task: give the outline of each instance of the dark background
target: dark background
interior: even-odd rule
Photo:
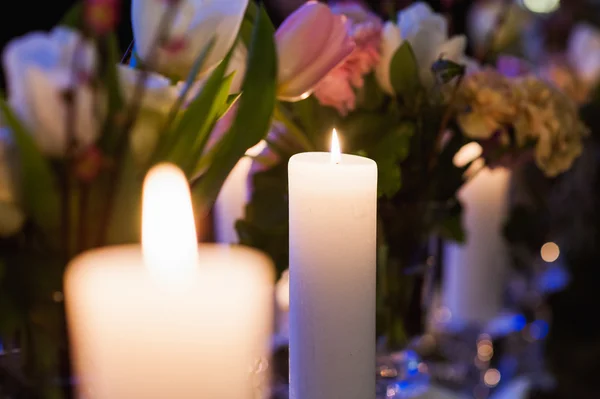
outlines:
[[[600,327],[595,318],[595,314],[600,306],[598,291],[600,284],[600,269],[598,265],[600,242],[600,233],[581,238],[581,232],[564,228],[565,234],[576,242],[590,241],[583,250],[578,250],[570,257],[572,284],[568,289],[553,296],[549,301],[553,311],[554,318],[546,352],[548,365],[557,378],[558,385],[552,393],[531,395],[537,399],[600,399],[598,379],[600,372]],[[50,30],[76,1],[72,0],[5,1],[4,8],[0,15],[0,49],[4,47],[9,40],[35,30]],[[600,139],[597,134],[600,130],[599,112],[596,107],[583,114],[595,134],[586,149],[588,161],[580,162],[569,175],[578,174],[580,170],[600,171]],[[464,33],[466,11],[474,0],[430,0],[431,5],[451,18],[453,32]],[[119,32],[120,45],[124,52],[132,40],[130,21],[131,0],[122,0],[121,5]],[[576,187],[566,190],[570,194],[582,191],[581,198],[594,198],[593,204],[600,203],[600,173],[596,173],[593,178],[584,180],[584,191]],[[273,20],[277,24],[283,19],[285,12],[303,0],[265,0]],[[559,206],[568,227],[573,225],[570,221],[578,215],[583,215],[581,204],[576,195],[568,195],[572,203]],[[593,206],[593,218],[586,217],[587,222],[594,231],[600,226],[600,212]],[[546,22],[553,27],[549,32],[562,32],[559,28],[564,20],[550,19]],[[364,0],[376,9],[386,0]],[[569,0],[562,3],[572,7],[583,0]],[[560,18],[575,19],[576,15],[568,12]],[[600,9],[595,13],[587,13],[587,17],[600,17]],[[4,87],[4,79],[0,67],[0,86]],[[411,1],[405,0],[395,0],[401,6]]]
[[[0,48],[4,48],[7,42],[14,38],[36,30],[49,30],[59,22],[62,17],[77,0],[37,0],[33,1],[23,0],[11,1],[10,8],[6,7],[0,14]],[[453,22],[453,30],[458,33],[464,32],[466,9],[474,0],[455,0],[451,2],[438,0],[430,0],[432,7],[439,11],[446,9]],[[130,21],[131,0],[121,0],[119,32],[120,45],[124,53],[132,40]],[[263,0],[275,24],[280,23],[286,13],[306,0]],[[379,9],[383,3],[383,0],[366,0],[373,9]],[[412,1],[406,0],[398,0],[396,6],[400,7]],[[3,72],[0,71],[0,85],[4,88]],[[450,8],[443,6],[447,3],[452,4]]]

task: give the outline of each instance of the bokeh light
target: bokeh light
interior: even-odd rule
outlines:
[[[522,2],[524,7],[531,11],[531,12],[544,14],[553,12],[557,10],[560,6],[560,0],[523,0]]]
[[[492,357],[494,352],[492,344],[489,342],[480,342],[477,349],[478,357],[481,361],[489,361]]]
[[[541,258],[546,262],[550,263],[554,262],[559,258],[560,254],[560,249],[558,245],[556,243],[552,242],[548,242],[543,245],[540,252],[541,254]]]
[[[486,386],[491,387],[495,387],[500,382],[501,378],[501,373],[496,369],[490,369],[485,372],[484,377],[484,382]]]
[[[463,146],[455,155],[453,159],[454,166],[461,168],[480,157],[483,152],[481,145],[475,142],[471,142]]]

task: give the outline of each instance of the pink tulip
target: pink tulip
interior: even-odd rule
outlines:
[[[296,101],[307,97],[318,83],[333,69],[354,51],[355,44],[348,34],[346,21],[343,16],[336,15],[324,4],[314,1],[309,1],[289,16],[279,28],[275,36],[278,54],[279,67],[278,82],[278,98],[285,101]]]

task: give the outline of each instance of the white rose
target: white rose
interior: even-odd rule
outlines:
[[[14,153],[15,153],[9,131],[4,128],[0,130],[0,237],[7,237],[19,231],[24,221],[24,215],[16,203],[15,186]]]
[[[76,32],[63,28],[57,28],[49,33],[35,32],[11,41],[6,47],[3,56],[10,104],[34,136],[39,147],[45,154],[58,157],[64,155],[67,147],[68,106],[63,94],[70,88],[73,92],[73,130],[77,146],[81,148],[93,144],[99,133],[103,106],[98,95],[91,86],[89,77],[93,76],[96,55],[93,47]]]
[[[441,56],[445,59],[460,63],[464,61],[466,45],[466,37],[462,35],[448,38],[448,25],[446,20],[442,15],[434,13],[432,9],[425,3],[417,2],[398,13],[398,25],[400,32],[401,38],[408,41],[411,45],[415,54],[416,59],[420,69],[420,76],[423,84],[429,87],[434,83],[433,75],[431,71],[431,67]]]
[[[152,67],[163,74],[183,79],[189,74],[198,56],[212,38],[216,36],[216,43],[205,62],[201,73],[209,70],[222,60],[234,44],[248,4],[248,0],[180,0],[176,14],[167,36],[167,40],[154,52],[155,60],[148,59],[153,52],[152,47],[155,43],[162,19],[171,2],[163,0],[132,0],[132,21],[137,53],[142,60],[153,63]]]
[[[589,85],[593,86],[597,84],[600,79],[600,30],[588,24],[581,23],[575,27],[569,39],[567,54],[570,63],[572,64],[580,78],[581,78]]]

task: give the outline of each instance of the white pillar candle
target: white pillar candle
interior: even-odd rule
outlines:
[[[292,399],[364,399],[375,398],[375,364],[376,244],[377,168],[373,160],[357,156],[342,154],[338,153],[303,153],[294,155],[289,162],[290,294],[290,393]]]
[[[254,397],[254,380],[249,370],[260,357],[268,355],[272,312],[272,266],[265,256],[251,249],[197,244],[189,188],[182,172],[172,165],[160,165],[150,171],[144,185],[142,247],[134,245],[93,250],[74,259],[69,266],[65,278],[66,307],[73,352],[72,356],[79,383],[78,396],[102,399],[129,398],[190,398],[249,399]]]
[[[507,169],[497,168],[492,170],[484,168],[460,190],[459,197],[463,205],[463,224],[467,240],[463,245],[448,243],[444,249],[443,301],[453,322],[486,324],[500,312],[502,305],[502,297],[505,278],[509,265],[509,254],[502,230],[508,214],[508,192],[511,173]]]
[[[252,162],[252,157],[259,155],[266,146],[266,142],[262,141],[247,151],[245,156],[238,162],[226,180],[217,198],[214,209],[214,223],[215,241],[219,243],[230,244],[238,243],[239,241],[235,225],[237,221],[245,217],[245,207],[249,200],[248,180]]]

